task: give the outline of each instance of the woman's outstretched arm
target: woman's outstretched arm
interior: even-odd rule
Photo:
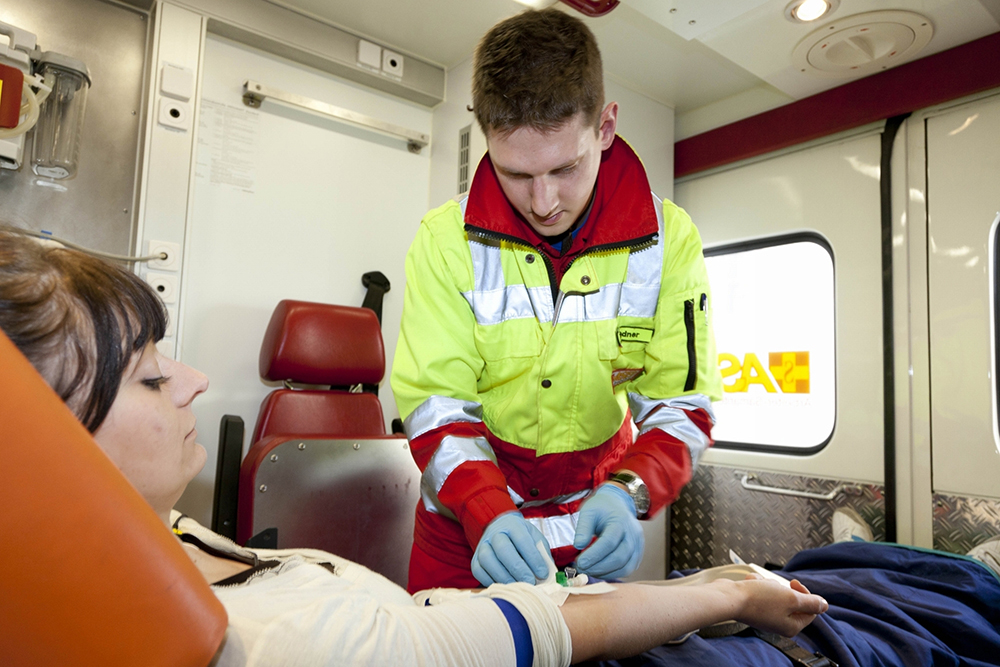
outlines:
[[[572,637],[572,663],[596,659],[612,659],[632,656],[703,627],[728,620],[736,620],[765,631],[791,636],[797,633],[829,606],[821,597],[810,594],[800,582],[794,581],[791,589],[776,582],[750,579],[738,582],[721,580],[702,585],[677,587],[625,584],[608,594],[571,596],[560,609]]]

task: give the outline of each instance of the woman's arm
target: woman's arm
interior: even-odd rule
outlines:
[[[560,609],[572,636],[572,663],[596,659],[612,659],[632,656],[703,627],[728,620],[736,620],[766,631],[792,637],[829,607],[821,597],[810,594],[800,582],[793,580],[791,589],[776,582],[750,579],[738,582],[719,580],[703,585],[672,587],[625,584],[608,594],[571,596]]]

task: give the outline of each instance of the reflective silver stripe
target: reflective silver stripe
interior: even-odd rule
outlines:
[[[528,288],[523,284],[506,285],[502,269],[501,251],[499,243],[478,237],[470,237],[469,245],[472,258],[474,277],[474,290],[461,293],[470,305],[479,324],[484,325],[498,324],[504,321],[514,319],[537,318],[541,321],[550,321],[552,310],[551,296],[548,286]]]
[[[650,318],[655,316],[661,283],[664,236],[662,201],[652,194],[658,221],[658,233],[655,245],[629,253],[626,283],[609,283],[591,293],[562,295],[558,322],[589,322],[613,319],[619,316]],[[474,289],[461,293],[470,305],[479,325],[493,325],[514,319],[534,318],[543,323],[553,322],[555,314],[550,289],[546,286],[529,288],[522,284],[507,285],[503,275],[501,242],[472,234],[468,237],[474,276]],[[464,217],[465,200],[461,204]]]
[[[427,488],[423,480],[421,481],[421,498],[425,508],[429,512],[442,515],[453,520],[457,521],[457,517],[449,510],[441,504],[433,490]]]
[[[554,315],[554,305],[552,299],[551,290],[549,286],[541,286],[539,287],[527,288],[528,294],[530,300],[534,311],[534,315],[539,322],[552,322]]]
[[[585,498],[592,493],[592,489],[586,489],[572,494],[568,494],[542,500],[533,500],[525,503],[514,491],[509,489],[511,496],[515,503],[519,508],[524,508],[537,507],[545,505],[556,505],[567,504]]]
[[[474,239],[470,238],[469,245],[472,257],[475,280],[475,292],[503,292],[505,284],[501,263],[501,251],[499,242],[481,237],[475,237]]]
[[[526,518],[526,520],[537,528],[548,541],[550,548],[554,549],[573,545],[576,527],[579,517],[579,511],[573,514],[539,518]]]
[[[404,429],[408,439],[412,440],[436,428],[451,423],[477,423],[482,422],[482,405],[479,403],[436,395],[432,395],[417,407],[404,421]]]
[[[624,316],[650,318],[654,317],[660,290],[663,259],[664,227],[662,201],[653,194],[653,199],[658,221],[658,235],[656,244],[651,247],[630,253],[626,283],[621,287],[621,304],[618,315]]]
[[[454,515],[441,505],[437,496],[447,479],[455,469],[465,462],[478,461],[491,461],[494,465],[497,463],[495,454],[485,438],[481,437],[472,438],[449,436],[445,436],[432,456],[422,475],[421,482],[421,495],[426,509],[432,512],[447,515],[454,519]]]
[[[499,324],[505,321],[515,319],[536,318],[536,309],[533,304],[533,296],[523,284],[519,284],[502,289],[486,291],[476,290],[462,293],[474,312],[478,324],[485,325]]]
[[[618,316],[622,287],[622,283],[612,283],[601,287],[598,291],[584,295],[574,294],[566,294],[560,307],[559,316],[559,323],[570,322],[585,322],[614,319]]]
[[[700,394],[689,395],[672,399],[662,400],[649,399],[637,393],[629,393],[628,398],[630,407],[636,423],[640,427],[639,436],[656,427],[687,445],[692,463],[692,471],[696,470],[700,459],[709,444],[709,438],[689,418],[685,411],[705,410],[714,425],[715,419],[711,401],[708,397]]]

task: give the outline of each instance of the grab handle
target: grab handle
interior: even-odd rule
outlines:
[[[830,501],[842,492],[846,492],[857,493],[861,492],[861,488],[856,484],[842,483],[838,484],[835,488],[826,494],[755,484],[749,482],[757,477],[750,474],[744,474],[741,481],[742,487],[748,490],[769,493],[819,500]]]

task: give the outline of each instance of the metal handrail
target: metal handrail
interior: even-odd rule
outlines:
[[[744,474],[741,481],[742,487],[747,490],[791,496],[796,497],[828,501],[832,500],[839,494],[844,491],[853,492],[861,492],[860,486],[856,484],[842,483],[838,484],[833,490],[825,494],[756,484],[751,484],[749,480],[756,479],[755,475],[748,474]]]
[[[429,144],[430,136],[362,114],[306,97],[267,86],[252,80],[246,80],[243,86],[244,90],[243,97],[244,104],[252,108],[259,108],[264,99],[271,99],[316,113],[405,140],[411,153],[420,153],[422,148]]]

